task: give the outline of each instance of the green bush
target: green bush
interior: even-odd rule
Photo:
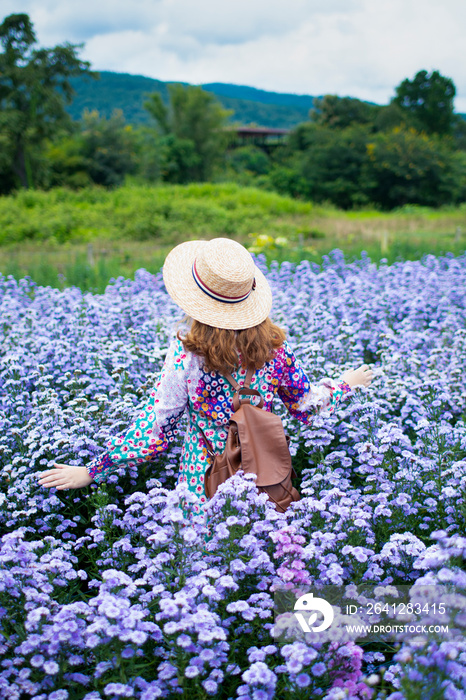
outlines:
[[[245,171],[252,174],[259,175],[265,175],[270,170],[270,159],[263,149],[253,145],[249,145],[233,149],[228,155],[227,162],[231,167],[234,172],[240,173]]]
[[[385,208],[392,208],[408,204],[418,204],[426,206],[437,206],[461,201],[465,197],[466,160],[462,152],[453,152],[447,140],[410,130],[395,128],[390,132],[376,134],[366,145],[367,157],[363,167],[363,177],[368,197]]]
[[[126,239],[142,241],[152,239],[160,244],[173,243],[191,238],[219,235],[246,237],[251,233],[264,228],[286,235],[297,231],[302,219],[312,211],[312,205],[254,188],[242,188],[238,185],[205,183],[187,185],[127,186],[111,191],[95,186],[76,191],[59,187],[48,192],[24,191],[0,199],[0,244],[10,244],[28,240],[64,242],[79,242],[102,238],[117,240]]]
[[[433,207],[460,203],[466,199],[466,159],[463,151],[456,150],[453,138],[420,133],[413,128],[402,126],[376,132],[373,125],[360,124],[339,128],[310,123],[300,125],[290,134],[286,159],[281,165],[272,167],[268,178],[272,187],[284,194],[306,198],[318,203],[330,202],[344,210],[372,206],[388,210],[410,203]]]

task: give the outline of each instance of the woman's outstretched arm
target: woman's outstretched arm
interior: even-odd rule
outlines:
[[[187,404],[188,397],[183,348],[179,340],[175,340],[169,347],[157,386],[152,390],[146,403],[124,435],[111,437],[107,443],[106,450],[84,467],[77,467],[64,464],[55,464],[54,469],[37,473],[39,484],[48,487],[55,487],[59,490],[85,487],[93,481],[98,483],[105,480],[121,466],[133,466],[146,461],[153,461],[160,452],[164,451],[177,435],[177,423]]]
[[[281,383],[277,391],[278,395],[283,401],[291,415],[306,423],[312,421],[312,416],[325,410],[333,412],[344,396],[350,393],[353,387],[362,385],[368,387],[373,379],[373,371],[366,365],[362,365],[358,369],[345,372],[339,379],[324,378],[316,384],[311,383],[305,371],[286,341],[284,345],[279,351],[282,355],[282,360],[284,365]]]

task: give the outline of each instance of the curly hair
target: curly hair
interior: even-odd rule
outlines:
[[[241,365],[246,368],[258,369],[274,357],[275,350],[282,346],[286,336],[284,331],[268,318],[261,323],[253,327],[236,331],[214,327],[192,320],[189,330],[184,336],[178,331],[177,336],[182,342],[185,349],[203,357],[207,371],[218,371],[222,373],[230,373]]]

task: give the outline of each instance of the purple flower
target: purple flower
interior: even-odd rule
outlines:
[[[155,686],[150,686],[152,687],[147,688],[142,692],[141,696],[141,700],[157,700],[157,698],[161,697],[163,692],[159,687]]]
[[[121,657],[127,659],[134,657],[135,653],[135,651],[133,648],[130,647],[124,648],[121,653]]]
[[[42,666],[43,666],[45,660],[43,656],[39,654],[37,654],[32,657],[31,657],[30,661],[31,665],[38,668]]]
[[[56,662],[49,660],[50,661],[46,661],[43,665],[44,672],[50,675],[53,675],[59,672],[60,668],[58,664]]]
[[[264,662],[256,662],[251,664],[250,668],[242,674],[242,678],[248,685],[261,685],[275,687],[277,679],[274,673],[268,667]]]
[[[166,680],[172,678],[176,675],[177,669],[172,664],[166,663],[162,663],[159,667],[159,678],[162,680]]]
[[[48,699],[49,700],[66,700],[69,698],[69,694],[67,690],[63,689],[55,691],[49,694]]]
[[[310,678],[308,674],[304,673],[299,673],[296,677],[295,681],[296,683],[299,688],[303,688],[307,687],[310,683]]]
[[[291,673],[296,674],[294,673],[299,673],[302,669],[303,666],[301,662],[296,658],[291,658],[287,663],[287,667],[290,672]]]
[[[323,675],[325,673],[326,669],[325,664],[321,662],[318,662],[312,666],[311,671],[315,676],[319,677]]]
[[[217,693],[218,688],[218,684],[215,681],[207,679],[208,680],[203,681],[202,684],[204,688],[209,695],[213,695]]]
[[[134,692],[132,687],[126,684],[120,683],[108,683],[104,688],[104,693],[109,696],[126,697],[134,697]]]
[[[210,661],[215,658],[215,656],[214,652],[210,649],[206,648],[207,649],[202,649],[202,650],[199,654],[199,658],[203,661]]]
[[[188,678],[193,678],[199,674],[199,668],[196,666],[187,666],[185,670],[184,675]]]

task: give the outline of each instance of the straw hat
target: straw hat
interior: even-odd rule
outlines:
[[[254,263],[250,253],[240,244],[227,238],[217,238],[210,241],[189,241],[176,246],[167,256],[163,269],[163,277],[166,288],[171,297],[190,317],[207,325],[227,329],[245,329],[259,324],[268,317],[272,304],[272,295],[270,287],[264,275]]]

